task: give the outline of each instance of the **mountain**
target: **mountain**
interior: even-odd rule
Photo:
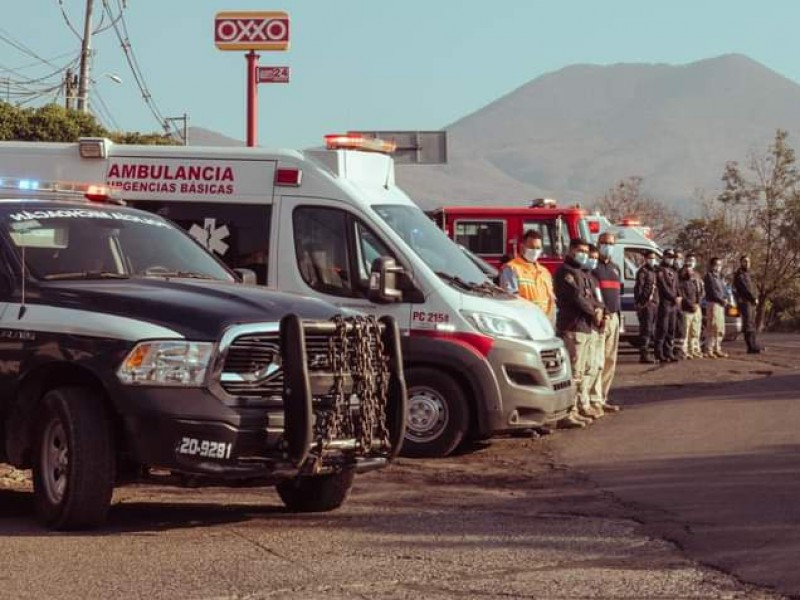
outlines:
[[[423,207],[447,204],[517,204],[542,196],[590,204],[616,181],[635,174],[644,177],[645,192],[690,214],[697,190],[718,190],[724,165],[727,160],[745,160],[751,151],[763,152],[778,127],[790,130],[790,143],[800,144],[791,134],[800,135],[800,85],[742,55],[732,54],[679,66],[659,64],[574,65],[538,78],[447,127],[449,164],[441,166],[398,166],[398,181]]]

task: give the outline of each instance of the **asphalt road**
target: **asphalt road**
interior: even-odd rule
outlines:
[[[542,439],[504,439],[446,460],[400,461],[387,470],[361,477],[345,508],[323,515],[286,514],[273,491],[257,489],[181,489],[140,486],[119,489],[105,530],[80,535],[46,533],[32,519],[32,505],[24,475],[0,468],[0,598],[421,598],[779,598],[769,586],[796,594],[798,555],[797,461],[793,454],[800,411],[792,406],[793,387],[797,389],[800,337],[773,339],[773,351],[758,362],[742,358],[646,368],[624,358],[617,395],[625,410],[581,431],[558,432]]]

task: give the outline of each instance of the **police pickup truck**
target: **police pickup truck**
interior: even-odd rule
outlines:
[[[232,272],[183,231],[160,217],[120,206],[53,198],[0,199],[0,461],[33,471],[34,500],[38,517],[54,530],[97,527],[106,517],[115,485],[160,474],[168,479],[274,485],[290,511],[326,511],[343,504],[356,473],[382,467],[397,454],[404,434],[405,392],[397,328],[393,320],[346,313],[323,301],[271,291],[240,282],[249,274]]]

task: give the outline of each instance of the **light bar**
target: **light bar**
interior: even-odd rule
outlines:
[[[377,152],[389,154],[395,152],[397,145],[396,143],[376,138],[371,138],[356,134],[347,133],[349,134],[333,134],[325,135],[326,148],[330,150],[343,149],[348,149]]]
[[[96,202],[108,202],[122,204],[122,200],[117,197],[116,191],[104,185],[92,184],[80,182],[67,182],[63,181],[45,182],[30,178],[8,178],[2,177],[0,181],[0,194],[6,197],[18,196],[23,197],[33,196],[43,198],[55,196],[73,199],[84,199]]]

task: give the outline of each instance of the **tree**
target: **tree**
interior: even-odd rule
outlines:
[[[742,247],[742,241],[747,235],[746,231],[732,206],[721,204],[716,199],[703,201],[703,210],[701,216],[689,220],[678,233],[675,239],[675,246],[685,252],[691,252],[697,255],[699,265],[707,265],[713,257],[720,257],[726,265],[737,265]]]
[[[643,178],[639,176],[631,176],[616,183],[600,198],[595,203],[593,208],[608,218],[611,222],[619,222],[623,219],[633,217],[639,219],[643,224],[651,227],[654,240],[662,244],[671,243],[680,229],[681,219],[677,213],[659,201],[643,194],[642,189]]]
[[[765,156],[750,155],[744,171],[737,162],[727,162],[722,178],[724,188],[718,199],[722,204],[733,208],[740,219],[742,237],[738,244],[739,248],[751,256],[754,282],[758,290],[757,326],[763,327],[769,303],[786,291],[795,287],[800,276],[800,194],[800,179],[794,151],[787,142],[788,132],[779,129]]]
[[[51,104],[34,108],[21,108],[0,101],[0,140],[15,141],[76,142],[81,137],[108,137],[117,143],[130,144],[177,144],[173,138],[155,133],[147,134],[136,132],[110,132],[100,125],[92,115],[81,111],[69,110],[55,104]]]

